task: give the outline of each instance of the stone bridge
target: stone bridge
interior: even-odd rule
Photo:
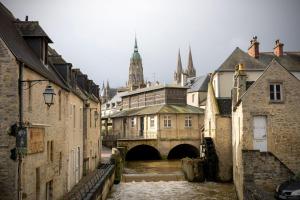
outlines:
[[[200,139],[146,139],[142,138],[140,139],[137,138],[133,139],[117,139],[117,147],[126,147],[126,159],[130,160],[131,159],[139,159],[143,160],[150,159],[180,159],[184,157],[198,157],[199,155]]]

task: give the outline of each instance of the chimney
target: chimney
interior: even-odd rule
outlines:
[[[28,16],[26,16],[25,19],[25,21],[28,21]]]
[[[235,68],[234,83],[234,87],[232,93],[233,107],[236,103],[246,91],[246,84],[247,76],[244,70],[244,65],[242,64],[238,64]]]
[[[278,57],[283,56],[283,48],[284,44],[279,42],[281,41],[278,39],[275,41],[274,52],[274,54]]]
[[[248,49],[248,54],[253,57],[256,58],[260,57],[259,56],[259,42],[257,40],[257,36],[254,36],[252,40],[250,42],[250,47]]]

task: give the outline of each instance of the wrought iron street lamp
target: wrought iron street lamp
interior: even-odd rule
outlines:
[[[53,103],[54,105],[54,95],[56,95],[54,92],[54,90],[51,85],[48,85],[43,93],[45,103],[49,108]]]

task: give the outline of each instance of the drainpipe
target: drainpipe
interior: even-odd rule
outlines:
[[[23,126],[23,81],[23,75],[24,63],[20,62],[19,65],[19,80],[18,84],[19,100],[19,125],[21,129]],[[22,155],[19,151],[18,153],[18,175],[17,186],[18,196],[18,200],[22,200]]]

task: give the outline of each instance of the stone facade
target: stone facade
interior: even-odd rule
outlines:
[[[233,159],[234,179],[239,198],[243,200],[243,187],[246,182],[246,175],[250,173],[245,167],[249,161],[244,158],[242,150],[257,150],[266,151],[272,153],[274,157],[294,173],[299,173],[300,165],[299,158],[300,152],[299,145],[300,137],[299,132],[300,128],[299,124],[300,118],[299,101],[300,103],[300,81],[277,62],[273,60],[269,66],[258,80],[243,94],[234,107],[234,111],[232,116],[233,136]],[[258,146],[255,146],[254,135],[254,118],[258,116],[262,116],[266,118],[266,149],[262,149]],[[269,188],[274,190],[279,181],[274,181],[286,179],[288,176],[281,176],[274,164],[268,164],[264,167],[268,170],[276,172],[274,176],[267,185]],[[282,86],[282,101],[272,102],[270,99],[270,83],[280,83]],[[252,180],[257,184],[264,185],[258,175]],[[256,173],[263,173],[263,169],[253,168],[257,170]]]
[[[232,181],[232,155],[231,132],[231,119],[229,115],[223,115],[220,113],[220,109],[214,94],[213,88],[211,83],[209,83],[207,97],[207,101],[205,110],[204,125],[204,137],[211,137],[213,140],[218,158],[218,171],[217,178],[221,181]]]
[[[15,137],[9,135],[7,131],[10,126],[19,121],[18,112],[19,105],[18,96],[18,72],[19,64],[13,55],[9,50],[3,40],[0,38],[0,92],[0,103],[1,101],[0,110],[0,155],[0,189],[1,199],[5,200],[16,199],[17,197],[17,166],[18,166],[16,162],[10,159],[10,150],[15,147]]]
[[[84,104],[87,100],[91,101],[90,105],[98,112],[97,120],[93,120],[93,129],[87,129],[87,149],[92,149],[95,162],[89,170],[95,169],[100,157],[100,107],[98,86],[90,80],[84,81],[84,87],[76,82],[79,77],[74,73],[81,70],[71,71],[71,67],[61,57],[59,62],[56,60],[59,56],[54,59],[52,49],[47,47],[50,39],[36,22],[26,21],[18,21],[18,25],[23,26],[21,31],[14,24],[16,19],[0,3],[0,21],[6,24],[0,31],[0,98],[1,102],[0,109],[0,199],[7,200],[18,199],[18,193],[25,199],[61,199],[83,176],[83,152],[84,142],[83,127],[84,117],[83,112]],[[19,125],[21,116],[27,134],[25,150],[21,160],[13,158],[13,151],[16,146],[16,137],[11,135],[16,133],[11,125]],[[47,86],[51,86],[55,94],[53,104],[46,106],[43,95]],[[31,27],[30,31],[35,28],[40,30],[35,33],[30,40],[22,37],[26,32],[27,24]],[[36,42],[42,42],[42,46],[35,46]],[[56,66],[60,61],[63,66]],[[19,79],[24,82],[19,86]],[[22,106],[18,101],[22,98]]]

